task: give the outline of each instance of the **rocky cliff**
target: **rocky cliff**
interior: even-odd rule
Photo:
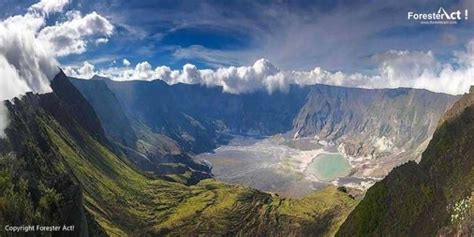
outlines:
[[[409,162],[395,169],[386,177],[368,190],[365,197],[350,215],[342,226],[337,236],[472,236],[474,232],[473,196],[474,190],[474,93],[463,95],[443,117],[427,148],[423,153],[420,163]]]
[[[292,86],[287,93],[277,92],[270,94],[264,91],[236,95],[224,93],[220,87],[209,88],[198,85],[179,84],[170,86],[159,80],[148,82],[141,81],[121,82],[101,78],[97,80],[82,80],[72,79],[72,81],[91,103],[99,115],[112,139],[129,143],[130,136],[114,134],[118,132],[118,128],[129,128],[126,122],[121,122],[122,126],[115,126],[114,118],[128,118],[128,124],[134,124],[135,134],[145,131],[170,138],[186,153],[194,154],[209,151],[218,146],[226,143],[229,134],[250,135],[273,135],[282,133],[291,138],[311,137],[322,142],[334,144],[343,153],[351,157],[354,165],[361,168],[356,175],[365,176],[384,176],[394,167],[409,160],[418,159],[431,138],[439,119],[458,97],[424,90],[402,88],[396,89],[364,89],[319,85],[302,87]],[[140,136],[143,143],[148,142],[147,136]],[[156,147],[169,147],[164,145],[170,142],[164,142]]]

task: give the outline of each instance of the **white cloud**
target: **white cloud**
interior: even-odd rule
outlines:
[[[414,52],[400,51],[396,54],[386,55],[388,58],[384,59],[380,70],[380,74],[382,78],[378,84],[379,87],[395,87],[400,86],[405,87],[422,88],[437,92],[441,92],[453,94],[460,94],[468,91],[470,86],[474,84],[474,39],[467,43],[464,51],[454,53],[454,63],[443,63],[436,59],[430,51],[426,52]]]
[[[215,67],[221,67],[225,65],[238,65],[244,62],[251,62],[256,58],[263,56],[257,52],[248,49],[230,50],[209,49],[204,47],[200,45],[192,45],[185,48],[179,47],[174,51],[173,56],[174,58],[184,60],[196,60],[194,59],[204,60],[206,63]]]
[[[79,54],[85,52],[87,47],[87,38],[93,36],[108,36],[112,35],[114,28],[112,24],[105,18],[94,12],[88,14],[83,17],[79,11],[70,11],[66,13],[67,19],[65,22],[56,23],[55,25],[44,27],[38,34],[38,38],[50,44],[50,46],[57,56],[64,56],[72,54]]]
[[[318,67],[308,71],[283,71],[264,59],[257,60],[252,66],[231,67],[221,67],[215,70],[207,69],[198,69],[195,65],[189,64],[184,65],[182,70],[173,70],[166,66],[160,66],[153,68],[149,62],[141,62],[133,68],[123,67],[114,67],[93,72],[115,80],[152,80],[159,79],[171,84],[181,83],[198,84],[209,86],[222,86],[223,91],[236,94],[252,92],[256,90],[263,89],[271,93],[278,90],[286,92],[291,84],[300,85],[326,84],[340,86],[368,88],[386,88],[409,87],[453,94],[460,94],[468,91],[470,87],[474,82],[474,39],[467,43],[465,51],[455,52],[453,56],[456,64],[440,62],[431,51],[400,51],[392,50],[372,56],[372,60],[377,64],[377,69],[374,74],[369,75],[358,73],[331,72]],[[78,75],[83,78],[90,78],[90,72],[86,75]]]
[[[0,88],[1,100],[8,99],[12,98],[20,94],[23,94],[31,90],[31,88],[28,84],[27,80],[22,79],[15,67],[9,63],[5,56],[0,55],[0,73],[3,78],[0,82]],[[39,81],[40,87],[47,86],[42,84],[44,83]]]
[[[7,126],[9,122],[8,114],[7,109],[2,101],[0,104],[0,138],[2,138],[5,136],[4,131]]]
[[[57,63],[51,51],[44,47],[44,44],[36,38],[35,33],[44,23],[44,19],[38,16],[27,14],[24,16],[15,16],[6,19],[0,23],[0,61],[1,88],[0,100],[8,99],[28,91],[34,91],[42,93],[50,91],[49,84],[49,80],[58,72]]]
[[[87,61],[85,61],[82,65],[82,66],[75,68],[76,67],[67,66],[63,69],[65,74],[72,77],[81,78],[86,78],[88,79],[92,77],[96,74],[95,67],[95,66],[91,64]]]
[[[107,43],[109,40],[108,38],[99,38],[95,40],[95,43],[96,45],[103,44]]]
[[[388,87],[398,86],[400,84],[400,80],[408,80],[410,81],[418,77],[424,73],[434,73],[439,70],[441,65],[435,58],[431,51],[426,52],[414,51],[399,51],[391,50],[387,52],[373,56],[373,59],[381,63],[379,68],[380,74],[385,80]]]
[[[145,80],[152,80],[154,75],[152,70],[152,66],[146,61],[144,62],[142,62],[136,65],[134,73],[134,78],[142,78]]]
[[[63,10],[64,6],[68,4],[69,2],[69,0],[41,0],[41,1],[33,5],[28,9],[31,11],[38,11],[47,14],[55,13],[56,12],[60,12]]]
[[[78,12],[69,12],[65,22],[56,22],[54,26],[46,26],[49,14],[60,12],[69,1],[65,0],[54,1],[50,0],[44,0],[31,6],[25,14],[13,16],[0,20],[0,101],[12,98],[30,91],[44,93],[51,91],[49,82],[58,72],[58,63],[55,57],[59,51],[61,55],[80,52],[68,49],[82,45],[81,49],[85,51],[85,38],[105,32],[106,35],[110,35],[113,29],[105,19],[94,12],[82,18]],[[7,117],[5,108],[0,108],[0,134],[6,126]],[[86,67],[80,72],[85,74],[94,71],[93,65],[88,65],[89,71]],[[89,26],[93,29],[85,29]],[[52,36],[53,32],[57,36]]]
[[[88,77],[92,77],[94,74],[95,69],[94,65],[91,64],[86,61],[85,60],[82,67],[78,69],[79,74],[82,75],[87,75]]]
[[[129,65],[131,64],[125,57],[125,60],[124,58],[122,62],[125,67],[131,66]]]

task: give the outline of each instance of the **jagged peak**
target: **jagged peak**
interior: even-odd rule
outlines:
[[[70,113],[81,126],[99,140],[99,141],[106,142],[105,134],[98,118],[93,108],[89,103],[83,96],[81,92],[73,85],[69,79],[61,69],[60,71],[54,78],[51,82],[51,87],[55,96],[56,96],[63,102],[68,106],[62,109],[68,108]],[[53,112],[59,113],[58,109],[50,106]]]

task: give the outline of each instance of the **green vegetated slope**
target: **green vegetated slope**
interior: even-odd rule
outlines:
[[[338,236],[434,236],[438,235],[449,236],[472,236],[474,228],[473,196],[474,182],[474,93],[464,95],[445,115],[423,155],[420,163],[410,162],[394,169],[388,176],[368,190],[365,197],[350,215],[338,232]]]
[[[75,224],[75,235],[91,236],[108,235],[112,236],[167,235],[173,236],[206,235],[294,236],[305,235],[332,235],[358,201],[332,187],[301,199],[288,199],[244,187],[225,184],[212,179],[206,179],[195,185],[186,185],[172,180],[187,179],[186,174],[160,177],[141,172],[108,142],[92,109],[77,92],[68,87],[71,91],[65,92],[69,98],[56,92],[44,95],[29,94],[8,104],[11,122],[6,131],[7,139],[0,139],[0,169],[0,224]],[[61,73],[55,80],[63,80]]]
[[[81,88],[80,93],[92,107],[98,118],[110,143],[117,149],[126,156],[126,158],[143,171],[162,175],[173,174],[188,176],[185,180],[179,179],[187,183],[193,184],[204,178],[208,178],[211,176],[210,167],[196,162],[186,153],[182,151],[182,147],[169,137],[155,132],[139,121],[133,120],[128,117],[119,101],[102,80],[92,80],[90,84],[83,80],[64,80],[53,83],[57,92],[73,90],[78,91],[76,88]]]

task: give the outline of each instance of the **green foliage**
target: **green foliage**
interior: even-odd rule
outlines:
[[[85,144],[78,145],[66,134],[55,132],[54,123],[49,123],[47,129],[49,136],[56,145],[69,167],[74,167],[73,172],[85,190],[86,209],[90,211],[107,232],[122,235],[134,233],[152,234],[185,235],[192,233],[198,233],[206,235],[217,233],[228,234],[233,232],[262,234],[271,231],[275,233],[291,233],[295,231],[304,232],[302,226],[321,225],[315,217],[336,209],[340,210],[335,213],[335,218],[322,226],[322,233],[335,232],[334,226],[338,226],[356,202],[346,194],[332,190],[328,190],[330,198],[319,194],[302,200],[283,200],[277,197],[246,188],[225,184],[212,180],[206,180],[194,186],[187,186],[146,176],[126,165],[126,163],[85,134]],[[294,210],[279,207],[282,202],[287,206],[293,205]],[[283,221],[276,225],[280,215]],[[245,222],[241,221],[244,216],[248,218]],[[321,207],[317,203],[325,203]],[[299,224],[290,224],[294,222]]]
[[[206,179],[195,185],[185,185],[181,182],[175,182],[169,177],[158,177],[143,173],[133,166],[119,153],[114,151],[99,131],[94,130],[98,125],[89,111],[77,118],[71,114],[75,107],[70,107],[53,94],[38,96],[28,95],[9,106],[12,111],[11,123],[8,132],[9,142],[17,157],[0,158],[0,202],[1,224],[23,224],[27,223],[51,225],[66,223],[75,225],[80,234],[92,236],[106,234],[112,236],[161,236],[218,235],[283,236],[306,235],[332,235],[357,202],[346,193],[340,192],[333,187],[301,199],[285,199],[273,194],[266,193],[240,186],[225,184],[212,179]],[[67,101],[78,104],[78,108],[88,109],[80,100],[74,101],[73,95]],[[185,172],[176,180],[189,178],[192,174]]]
[[[61,195],[55,192],[56,191],[41,184],[37,188],[41,193],[39,201],[35,204],[30,191],[31,187],[24,177],[22,177],[25,163],[10,154],[0,157],[0,226],[11,225],[25,225],[48,224],[57,223],[58,216],[56,216],[57,208],[61,200]],[[3,228],[0,233],[6,234]]]
[[[31,199],[27,189],[27,183],[22,179],[15,182],[13,181],[11,176],[11,172],[7,171],[2,171],[0,174],[1,183],[0,184],[1,191],[0,192],[0,222],[3,227],[7,224],[14,225],[20,225],[26,223],[32,223],[35,218],[35,213]],[[0,231],[4,231],[3,229]]]

